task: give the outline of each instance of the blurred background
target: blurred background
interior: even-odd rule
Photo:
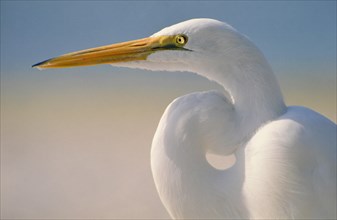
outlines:
[[[190,18],[207,17],[225,21],[249,37],[264,53],[273,67],[281,86],[288,105],[303,105],[318,111],[336,123],[336,1],[167,1],[1,1],[1,218],[46,219],[106,219],[139,218],[152,219],[169,218],[157,195],[150,170],[150,151],[152,138],[159,120],[166,106],[175,98],[190,92],[220,88],[217,85],[191,73],[152,72],[111,67],[107,65],[69,69],[40,70],[30,68],[33,64],[52,57],[76,50],[145,37],[167,26]]]

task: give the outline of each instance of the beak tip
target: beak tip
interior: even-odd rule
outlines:
[[[42,66],[47,63],[47,62],[51,60],[52,59],[50,59],[37,63],[33,65],[32,64],[32,68],[36,68],[40,70],[45,68],[42,67]]]

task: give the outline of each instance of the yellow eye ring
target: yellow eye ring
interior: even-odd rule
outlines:
[[[181,45],[182,46],[186,44],[187,42],[187,36],[183,35],[177,35],[175,40],[177,44],[177,45]]]

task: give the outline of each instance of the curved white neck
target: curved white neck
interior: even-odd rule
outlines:
[[[230,94],[232,103],[240,120],[240,128],[242,133],[249,133],[253,132],[263,124],[270,120],[272,120],[281,115],[286,109],[278,82],[269,64],[266,60],[261,52],[253,45],[243,45],[242,47],[238,47],[226,53],[220,66],[219,63],[212,65],[212,62],[209,62],[209,66],[217,66],[217,69],[204,67],[198,67],[199,71],[198,74],[218,83],[223,86],[224,90]]]
[[[209,114],[212,126],[217,123],[216,127],[202,125],[198,122],[199,115],[191,107],[197,104],[199,109],[208,109],[207,104],[195,102],[196,96],[189,96],[193,103],[188,103],[188,98],[180,98],[168,107],[161,120],[153,141],[151,153],[151,165],[156,185],[160,196],[164,204],[174,218],[206,218],[231,217],[244,218],[249,215],[244,210],[240,210],[244,205],[236,206],[245,199],[240,198],[241,185],[244,181],[243,178],[245,165],[244,144],[255,131],[266,122],[274,119],[283,113],[286,109],[279,86],[271,69],[261,53],[256,48],[240,48],[240,54],[236,54],[233,50],[230,56],[226,56],[222,64],[212,65],[212,61],[208,62],[208,66],[198,67],[199,74],[219,83],[231,95],[232,103],[228,106],[229,111],[224,111],[225,123],[214,114],[226,102],[215,101],[215,111]],[[210,132],[217,132],[215,137],[219,137],[220,141],[208,143],[206,145],[218,145],[213,148],[232,148],[228,152],[236,152],[236,164],[228,170],[220,171],[215,169],[208,164],[205,155],[210,146],[204,146],[206,137]],[[214,94],[210,94],[207,98],[214,98]],[[237,57],[244,52],[245,56]],[[217,65],[217,69],[211,68]],[[206,130],[201,127],[206,126]]]

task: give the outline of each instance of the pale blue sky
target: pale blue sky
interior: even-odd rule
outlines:
[[[248,36],[256,43],[269,59],[277,73],[297,69],[301,71],[309,70],[322,72],[336,72],[336,1],[204,1],[88,1],[1,1],[1,73],[19,74],[19,72],[30,72],[36,70],[29,68],[32,64],[51,57],[75,50],[148,36],[164,27],[187,19],[201,17],[209,17],[228,22],[240,31]],[[104,68],[100,71],[109,71]]]

